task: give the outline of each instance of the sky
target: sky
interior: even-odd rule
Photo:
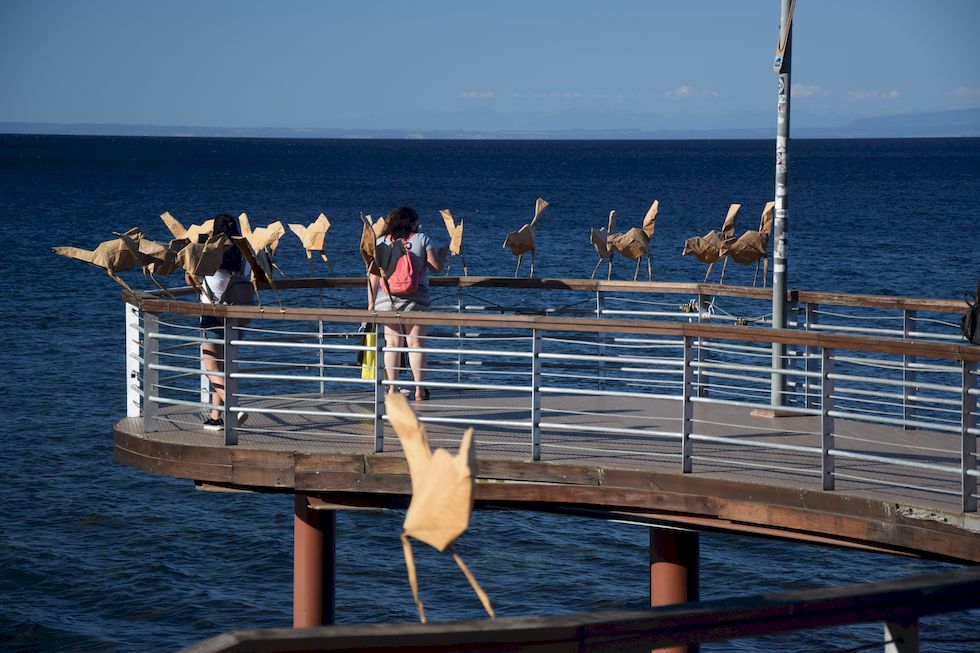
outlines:
[[[455,128],[690,128],[767,126],[773,122],[776,80],[772,65],[779,21],[779,0],[526,0],[338,1],[170,0],[163,2],[124,0],[0,0],[0,122],[107,123],[226,127],[399,128],[446,125]],[[792,70],[793,117],[815,127],[863,117],[980,107],[980,0],[799,0],[795,10]]]

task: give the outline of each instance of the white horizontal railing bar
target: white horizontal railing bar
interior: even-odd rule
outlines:
[[[836,355],[835,358],[836,361],[900,371],[904,369],[910,369],[918,372],[939,373],[958,373],[961,367],[955,366],[944,366],[934,365],[916,362],[905,362],[899,359],[892,360],[859,358]]]
[[[631,435],[640,436],[644,438],[653,437],[659,437],[675,439],[681,438],[681,432],[665,431],[654,431],[639,429],[594,426],[588,425],[567,424],[559,422],[554,422],[542,421],[539,426],[543,429],[547,429],[588,433],[597,433],[615,435]]]
[[[361,351],[376,351],[374,346],[357,345],[353,344],[349,345],[323,344],[313,342],[309,343],[289,342],[268,341],[262,340],[233,340],[231,344],[240,347],[274,348],[283,349],[322,350],[326,351],[328,350],[352,352]]]
[[[840,374],[833,373],[828,375],[830,379],[837,381],[846,381],[860,383],[885,385],[897,387],[914,388],[933,390],[940,392],[959,393],[962,391],[960,386],[944,385],[915,381],[903,381],[903,380]]]
[[[603,362],[622,363],[641,364],[645,363],[671,365],[683,367],[682,360],[657,357],[603,356],[599,355],[556,353],[543,352],[538,355],[540,359],[590,361]]]
[[[880,440],[872,438],[860,437],[855,435],[843,434],[838,433],[834,436],[837,441],[845,441],[882,446],[909,451],[921,455],[959,456],[958,450],[919,446],[884,440]]]
[[[796,474],[808,474],[812,476],[820,476],[820,470],[808,470],[805,468],[784,466],[767,463],[755,463],[743,460],[721,459],[712,456],[696,455],[692,455],[691,459],[695,462],[710,462],[739,467],[754,469],[764,469],[768,471],[778,471]]]
[[[841,395],[835,394],[835,396],[842,396],[846,391],[846,395],[870,396],[885,399],[893,399],[901,401],[905,396],[899,393],[879,391],[873,391],[856,388],[847,388],[841,391]],[[947,399],[915,394],[909,394],[907,398],[909,401],[921,404],[927,403],[959,406],[961,402],[955,399]],[[891,405],[903,405],[900,403]],[[811,387],[820,388],[816,385]]]
[[[884,335],[894,337],[901,337],[904,333],[899,329],[881,329],[866,327],[854,327],[842,325],[818,323],[810,325],[808,330],[812,331],[839,332],[847,332],[878,335]]]
[[[594,396],[603,396],[627,398],[674,400],[679,400],[682,398],[677,395],[671,395],[630,392],[587,389],[564,387],[550,387],[542,386],[538,390],[544,394],[565,394]]]
[[[780,443],[766,442],[760,442],[736,436],[712,436],[692,433],[689,437],[693,440],[741,446],[741,445],[765,448],[792,451],[819,455],[821,452],[821,448],[816,446],[792,445]]]
[[[189,376],[198,376],[205,374],[208,376],[212,376],[224,378],[224,372],[221,371],[203,370],[199,367],[195,368],[188,368],[165,365],[152,364],[148,367],[152,370],[172,372],[183,374]]]
[[[960,433],[960,427],[952,425],[916,420],[908,420],[897,418],[892,418],[842,411],[832,410],[827,413],[832,417],[857,421],[877,423],[898,426],[913,426],[920,429],[952,433]]]
[[[530,429],[531,425],[531,421],[495,420],[491,420],[463,418],[456,418],[425,416],[420,415],[418,419],[422,422],[427,423],[454,424],[468,426],[475,426],[508,427],[518,429]],[[495,443],[496,445],[507,444],[514,444],[522,446],[526,443],[523,442],[517,442],[513,443]],[[384,419],[390,422],[389,416],[385,413]]]
[[[494,385],[441,382],[433,381],[426,381],[420,382],[405,380],[399,380],[395,381],[383,380],[382,384],[386,386],[397,385],[395,386],[444,388],[453,389],[478,390],[488,390],[505,391],[527,393],[532,391],[531,386]]]
[[[286,375],[255,373],[247,373],[239,372],[231,374],[231,378],[242,379],[287,381],[308,382],[324,382],[353,383],[371,385],[375,383],[375,379],[363,379],[359,377],[340,377],[312,375]]]
[[[821,413],[820,409],[812,409],[789,406],[779,406],[775,407],[768,403],[759,403],[740,401],[724,400],[708,397],[699,397],[691,396],[690,401],[697,403],[701,403],[737,406],[742,407],[766,409],[777,409],[781,412],[797,413],[803,415],[818,415]]]
[[[185,336],[174,334],[154,332],[146,335],[150,339],[197,343],[203,343],[208,341],[208,339],[200,336]]]
[[[961,474],[961,469],[957,467],[927,463],[901,458],[893,458],[872,454],[861,453],[838,449],[829,449],[827,454],[839,458],[845,458],[913,468],[952,474]]]
[[[390,347],[386,346],[382,349],[386,352],[438,354],[453,355],[463,355],[488,356],[509,358],[513,357],[526,358],[533,358],[532,352],[524,351],[480,350],[464,349],[434,348]]]
[[[766,436],[766,434],[779,435],[787,434],[786,428],[767,428],[758,426],[754,424],[750,426],[754,435]],[[732,423],[715,421],[707,419],[694,419],[693,423],[704,426],[705,425],[728,427],[732,427]],[[798,430],[794,429],[791,433],[798,436],[816,436],[820,435],[820,431],[812,431]],[[747,425],[742,428],[749,428]]]
[[[606,449],[562,444],[548,442],[550,443],[542,443],[542,448],[550,451],[555,449],[596,453],[611,455],[640,456],[675,459],[679,459],[682,454],[665,452],[649,452],[630,450]]]
[[[912,331],[907,335],[912,338],[916,337],[934,339],[954,341],[964,340],[961,335],[955,335],[938,333],[932,332]]]
[[[661,345],[682,348],[683,346],[683,341],[681,337],[677,337],[673,339],[656,339],[629,337],[613,337],[611,342],[619,343],[623,343],[647,346]]]
[[[804,370],[784,368],[780,369],[769,366],[758,366],[711,362],[709,361],[691,361],[690,366],[694,368],[712,370],[710,369],[750,372],[756,372],[766,374],[779,373],[787,375],[815,378],[821,378],[820,372],[809,372]]]
[[[167,398],[154,395],[151,395],[147,400],[159,403],[173,405],[185,406],[203,409],[222,411],[224,410],[224,405],[216,405],[199,401],[195,402],[177,399]]]
[[[329,417],[364,420],[373,420],[374,416],[373,412],[351,412],[329,411],[320,411],[300,409],[247,407],[237,406],[233,409],[236,412],[261,414],[276,415],[289,415],[306,416]]]
[[[815,310],[818,315],[841,318],[846,319],[855,319],[881,321],[897,321],[902,319],[902,315],[859,315],[829,311],[823,308],[819,308]]]

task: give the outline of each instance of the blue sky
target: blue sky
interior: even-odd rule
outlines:
[[[558,0],[297,2],[211,1],[1,0],[0,15],[0,122],[116,123],[232,127],[416,127],[428,122],[436,124],[610,128],[752,127],[771,124],[775,101],[775,76],[771,69],[779,17],[779,0],[563,1]],[[973,0],[797,0],[792,81],[794,118],[816,125],[867,116],[980,107],[980,2]]]

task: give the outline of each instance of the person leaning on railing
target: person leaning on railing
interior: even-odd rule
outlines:
[[[385,221],[385,227],[376,243],[379,248],[383,245],[390,247],[396,240],[403,239],[406,255],[415,257],[421,273],[416,291],[407,295],[390,294],[387,287],[377,275],[370,275],[368,293],[368,310],[405,312],[430,310],[428,271],[438,272],[442,270],[448,251],[448,245],[437,249],[429,237],[419,230],[419,217],[415,210],[405,205],[390,211]],[[420,349],[428,327],[424,325],[399,325],[385,325],[385,342],[387,347],[406,347]],[[415,400],[427,400],[430,392],[420,384],[424,383],[426,358],[424,352],[410,352],[408,358],[415,386]],[[398,379],[401,353],[387,350],[384,356],[385,375],[390,382]],[[388,391],[392,393],[400,391],[396,385],[390,385]]]

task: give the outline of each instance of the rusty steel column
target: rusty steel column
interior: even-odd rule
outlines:
[[[679,604],[699,600],[699,537],[697,532],[662,528],[650,528],[649,558],[650,568],[650,606],[655,607]],[[700,649],[697,645],[657,649],[658,652],[681,653],[695,652]]]
[[[315,627],[334,624],[335,580],[336,514],[334,510],[315,510],[310,508],[305,494],[296,493],[295,498],[294,531],[294,606],[293,628]]]

